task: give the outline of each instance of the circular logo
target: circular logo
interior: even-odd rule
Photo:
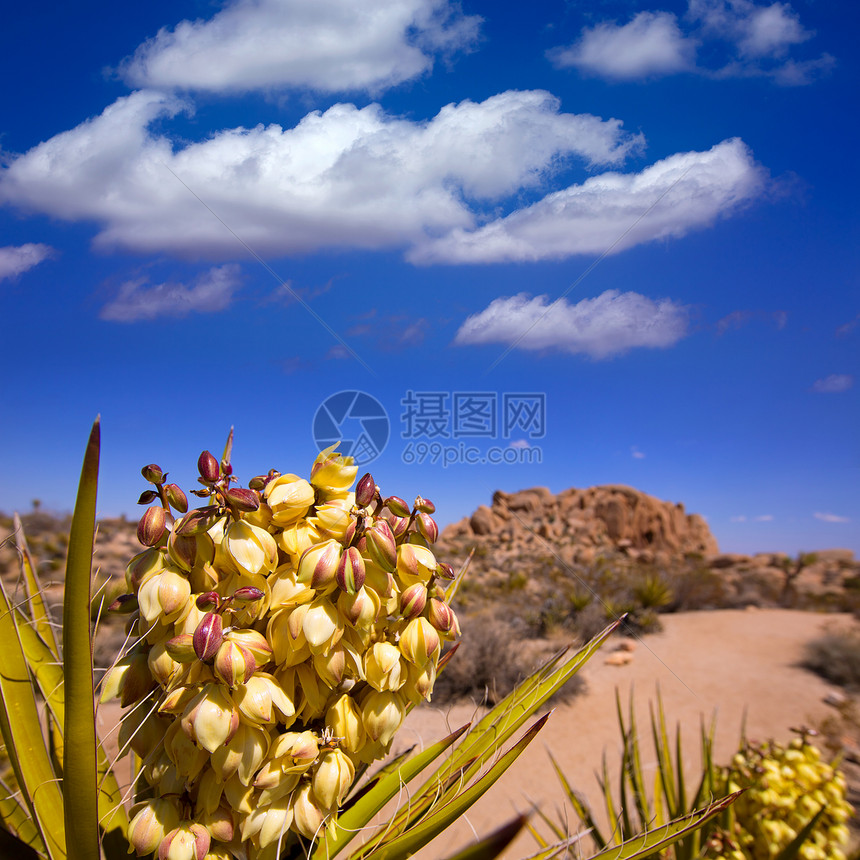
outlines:
[[[318,408],[313,419],[312,430],[313,438],[320,450],[335,444],[341,454],[352,456],[356,466],[363,466],[373,461],[382,453],[389,439],[390,429],[389,418],[382,404],[372,396],[364,392],[351,390],[339,392],[328,397]]]

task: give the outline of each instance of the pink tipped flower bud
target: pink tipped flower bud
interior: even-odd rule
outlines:
[[[324,542],[316,544],[305,550],[300,558],[297,570],[297,583],[306,584],[315,589],[324,588],[334,581],[343,550],[341,544],[333,538]]]
[[[439,531],[436,523],[429,514],[422,511],[417,515],[416,522],[419,532],[429,543],[435,543],[438,538]]]
[[[423,583],[415,583],[407,588],[401,593],[400,604],[400,608],[403,615],[406,619],[410,620],[419,616],[424,610],[427,600],[427,589]]]
[[[250,651],[235,641],[223,641],[216,654],[213,666],[215,674],[231,689],[240,684],[244,684],[256,671],[256,662]]]
[[[165,644],[165,649],[168,655],[175,661],[179,663],[188,663],[194,661],[197,657],[194,645],[194,639],[192,635],[187,633],[182,633],[168,640]]]
[[[196,535],[201,534],[211,528],[215,523],[218,517],[217,508],[213,506],[206,507],[193,510],[184,515],[174,530],[179,535]]]
[[[142,505],[146,505],[150,504],[158,498],[158,493],[153,490],[146,490],[142,492],[136,504]]]
[[[453,567],[449,564],[445,562],[438,562],[435,573],[438,577],[446,580],[453,581],[456,577]]]
[[[251,586],[243,586],[236,590],[232,596],[234,600],[247,603],[253,602],[261,599],[264,597],[264,593],[258,588]]]
[[[424,498],[419,495],[415,501],[415,509],[422,513],[425,513],[431,516],[436,510],[435,505],[429,500]]]
[[[140,543],[145,546],[154,547],[160,542],[166,530],[166,521],[165,512],[163,508],[159,506],[152,506],[146,510],[138,525],[137,533]]]
[[[132,808],[132,818],[128,828],[128,838],[138,857],[154,852],[164,838],[167,832],[171,831],[179,824],[180,818],[176,802],[172,799],[151,799]]]
[[[394,533],[387,521],[380,519],[365,533],[366,550],[371,560],[386,572],[391,573],[396,569],[397,549]]]
[[[208,663],[214,659],[223,640],[223,621],[220,615],[212,612],[207,612],[196,628],[193,637],[193,644],[195,653],[200,660]]]
[[[164,485],[164,493],[169,504],[181,514],[185,514],[188,509],[188,502],[185,494],[178,485],[174,483]]]
[[[349,547],[342,555],[336,571],[336,578],[340,589],[348,594],[354,594],[363,586],[366,574],[364,561],[357,547]]]
[[[406,502],[402,498],[395,496],[386,497],[384,504],[391,513],[398,517],[410,517],[411,511]]]
[[[209,851],[211,840],[210,834],[203,825],[188,820],[182,822],[178,827],[168,833],[160,843],[158,849],[158,860],[204,860]]]
[[[197,561],[198,547],[198,541],[197,536],[178,534],[174,530],[168,538],[168,551],[170,558],[176,562],[183,570],[190,571],[194,566]]]
[[[211,591],[200,594],[196,599],[196,605],[199,610],[207,610],[213,607],[218,607],[220,604],[220,597],[216,591]]]
[[[203,451],[198,460],[198,469],[201,476],[206,482],[211,483],[217,482],[220,476],[220,470],[218,462],[212,454],[208,451]]]
[[[141,473],[145,480],[156,485],[161,484],[166,476],[165,474],[159,466],[155,464],[150,464],[141,468]]]
[[[390,527],[395,538],[397,541],[407,533],[409,525],[409,518],[389,515],[388,520]]]
[[[224,493],[227,503],[242,512],[252,512],[257,510],[260,505],[260,498],[257,492],[251,489],[235,488],[229,488]]]
[[[108,610],[120,614],[130,614],[138,610],[138,603],[136,594],[121,594],[108,606]]]
[[[449,633],[454,629],[455,621],[455,616],[448,604],[435,598],[431,598],[428,614],[428,619],[433,627],[440,632],[445,634]]]
[[[369,505],[374,499],[376,492],[376,485],[371,473],[366,473],[359,481],[356,486],[355,495],[355,499],[356,505],[363,508]]]

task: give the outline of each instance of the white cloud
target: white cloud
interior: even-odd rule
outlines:
[[[577,42],[568,48],[557,48],[547,53],[550,59],[557,68],[575,67],[584,72],[612,79],[627,80],[670,74],[691,69],[695,66],[696,42],[681,32],[675,15],[667,12],[646,12],[638,13],[628,24],[619,25],[614,22],[601,22],[591,28],[586,28]]]
[[[53,249],[48,245],[36,243],[28,243],[20,246],[10,246],[0,247],[0,281],[9,278],[13,278],[34,267],[52,255]]]
[[[816,393],[840,393],[849,390],[853,385],[853,376],[846,374],[833,374],[817,380],[812,387],[812,391]]]
[[[259,254],[272,255],[307,252],[328,246],[367,248],[401,247],[421,243],[456,228],[473,230],[483,205],[495,204],[527,188],[540,187],[560,162],[575,156],[590,165],[619,163],[642,145],[641,136],[625,133],[619,120],[560,113],[558,100],[544,91],[507,91],[479,103],[469,101],[448,105],[426,123],[391,117],[376,104],[362,108],[340,103],[323,112],[312,112],[290,130],[275,125],[223,130],[205,140],[179,148],[166,136],[149,131],[150,124],[187,108],[183,102],[152,91],[140,91],[117,101],[98,116],[33,148],[0,173],[0,200],[73,221],[92,220],[100,225],[96,246],[226,260],[243,251],[201,199]],[[699,182],[726,185],[722,176],[706,177],[699,168],[691,172],[700,195],[709,196]]]
[[[780,58],[786,55],[790,47],[808,40],[814,34],[804,29],[797,15],[789,4],[776,2],[768,6],[759,6],[749,0],[690,0],[688,14],[690,18],[699,22],[707,35],[731,41],[736,45],[739,55],[746,59]]]
[[[213,268],[198,278],[192,286],[172,282],[150,285],[145,277],[121,284],[117,297],[102,308],[100,315],[102,319],[120,322],[133,322],[141,320],[151,320],[161,317],[183,317],[191,313],[212,313],[224,310],[231,304],[233,296],[240,284],[239,265],[229,264]]]
[[[522,450],[531,448],[529,441],[524,439],[517,439],[510,442],[508,446],[509,448]]]
[[[834,66],[834,58],[827,54],[807,59],[796,59],[788,55],[794,48],[815,35],[803,27],[797,14],[788,3],[775,2],[769,5],[759,5],[751,0],[690,0],[682,27],[674,14],[663,11],[643,11],[624,25],[606,20],[584,30],[572,46],[552,49],[546,56],[558,67],[576,67],[580,72],[614,80],[636,80],[685,72],[695,72],[715,79],[735,77],[766,77],[783,86],[805,85]],[[701,46],[710,63],[697,63],[697,51]]]
[[[771,522],[775,520],[774,516],[769,514],[759,515],[754,518],[754,522]]]
[[[765,172],[756,164],[746,145],[737,138],[722,142],[708,151],[675,154],[635,174],[607,173],[589,178],[585,182],[550,194],[536,203],[474,230],[455,226],[447,235],[427,242],[408,255],[415,262],[477,263],[558,259],[574,255],[613,252],[655,240],[681,236],[712,223],[718,217],[728,215],[764,192]]]
[[[631,446],[631,456],[635,459],[643,459],[647,456],[639,450],[637,446]]]
[[[747,518],[745,515],[738,515],[729,517],[730,522],[737,523],[746,522]]]
[[[827,512],[816,512],[813,516],[820,521],[831,523],[846,523],[850,522],[850,518]]]
[[[467,318],[456,334],[454,343],[460,345],[498,343],[530,350],[556,349],[597,359],[604,359],[636,347],[670,347],[687,334],[688,310],[666,298],[655,301],[634,292],[621,293],[610,289],[593,299],[585,299],[572,305],[563,298],[553,303],[545,296],[531,297],[524,293],[496,299],[484,310]]]
[[[172,30],[162,29],[119,67],[122,77],[134,86],[225,92],[239,92],[257,89],[306,87],[323,92],[364,91],[377,92],[421,75],[432,67],[435,54],[467,49],[476,41],[481,18],[462,15],[457,5],[444,0],[374,0],[373,7],[350,0],[232,0],[210,20],[182,21]]]

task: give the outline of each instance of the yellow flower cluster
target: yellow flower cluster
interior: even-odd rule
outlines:
[[[302,837],[313,840],[332,826],[359,769],[385,755],[410,706],[430,698],[443,642],[459,635],[458,621],[447,603],[443,583],[454,578],[450,566],[437,562],[431,547],[438,535],[432,503],[418,496],[413,507],[396,496],[384,498],[369,473],[351,490],[357,471],[351,460],[327,449],[315,460],[309,479],[273,472],[253,479],[247,489],[235,487],[230,464],[204,452],[197,463],[203,488],[193,491],[209,503],[189,513],[185,494],[154,464],[141,471],[154,488],[141,495],[140,503],[158,502],[143,515],[137,533],[145,548],[127,567],[128,593],[113,608],[129,614],[137,641],[106,677],[102,699],[118,697],[126,708],[119,742],[139,756],[149,799],[135,806],[128,835],[139,857],[156,851],[160,860],[197,860],[235,857],[268,860]]]
[[[716,833],[707,857],[735,860],[768,860],[775,857],[789,845],[820,810],[825,809],[796,855],[802,860],[844,860],[849,833],[846,824],[854,810],[846,800],[846,784],[843,774],[823,760],[817,748],[802,737],[794,740],[787,746],[772,742],[758,745],[749,745],[735,755],[732,764],[721,773],[726,793],[746,789],[730,808],[730,829]]]

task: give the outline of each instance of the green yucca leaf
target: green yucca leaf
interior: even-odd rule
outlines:
[[[528,816],[520,815],[477,842],[470,845],[446,859],[448,860],[493,860],[516,838],[528,821]]]
[[[50,650],[55,660],[60,661],[59,647],[53,626],[42,596],[41,584],[28,547],[20,518],[15,513],[14,518],[14,528],[18,547],[21,554],[21,564],[25,589],[28,600],[29,613],[32,618],[34,627]]]
[[[553,756],[549,754],[550,760],[567,798],[579,818],[585,825],[600,850],[608,844],[598,827],[587,805],[569,783],[559,764]],[[561,830],[552,828],[557,835],[562,836]]]
[[[457,793],[450,801],[429,813],[421,822],[396,838],[379,843],[373,850],[373,856],[378,860],[405,860],[429,842],[457,820],[478,799],[492,786],[519,756],[543,726],[549,715],[545,715],[536,722],[517,743],[495,762],[491,768],[473,784]]]
[[[469,727],[468,723],[445,738],[413,757],[401,763],[397,770],[389,770],[367,791],[361,794],[349,808],[339,815],[334,836],[329,835],[319,842],[311,860],[324,860],[335,857],[381,810],[407,783],[428,766],[451,746]]]
[[[818,811],[797,834],[794,839],[777,854],[774,860],[794,860],[798,855],[800,849],[809,837],[828,808],[824,803]]]
[[[12,836],[16,838],[17,842],[10,841],[10,847],[22,852],[22,857],[28,847],[35,853],[45,854],[44,844],[33,821],[7,785],[0,781],[0,817],[4,826]],[[0,856],[13,856],[12,851],[4,852],[0,843]]]
[[[691,833],[724,811],[743,792],[741,791],[720,799],[701,810],[681,817],[626,841],[619,845],[604,850],[593,856],[588,860],[636,860],[655,855],[686,835]]]
[[[65,744],[63,791],[66,835],[73,860],[99,860],[97,764],[90,619],[92,556],[95,531],[96,500],[100,446],[100,423],[97,417],[92,429],[85,454],[71,528],[66,571],[63,623],[63,643],[65,690],[65,720],[63,733]]]
[[[42,733],[38,707],[33,684],[22,648],[16,622],[16,617],[4,588],[0,580],[0,639],[4,644],[4,656],[0,680],[0,726],[8,755],[30,816],[51,860],[62,860],[66,855],[63,807],[63,798]]]

